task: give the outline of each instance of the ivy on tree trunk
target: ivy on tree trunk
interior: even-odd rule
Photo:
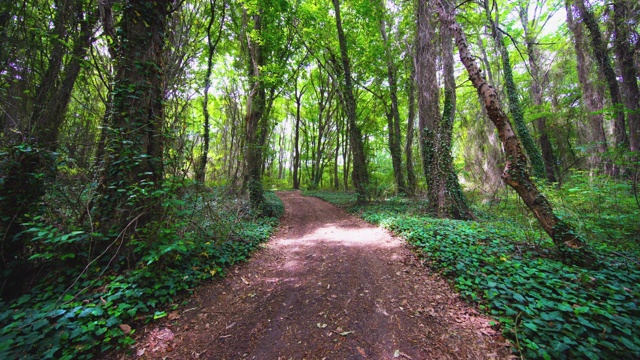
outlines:
[[[593,256],[583,240],[577,235],[572,226],[555,215],[551,205],[530,177],[527,168],[526,158],[509,120],[500,104],[497,91],[487,82],[469,49],[465,34],[451,13],[445,13],[441,8],[439,12],[441,21],[451,27],[459,52],[459,56],[469,75],[470,80],[477,91],[490,119],[497,128],[507,159],[502,177],[505,182],[512,187],[532,212],[544,230],[551,238],[564,256],[577,255],[570,258],[581,262],[589,262],[593,260]]]
[[[513,78],[512,68],[507,49],[497,20],[495,22],[491,17],[491,12],[489,6],[489,0],[485,0],[485,7],[487,18],[491,25],[492,35],[500,52],[509,107],[509,110],[514,121],[518,136],[522,142],[528,158],[531,164],[534,176],[540,179],[546,179],[545,165],[540,151],[536,145],[525,123],[523,112],[515,82]]]
[[[164,176],[163,157],[165,138],[163,131],[165,90],[163,69],[165,56],[166,28],[173,1],[149,0],[147,1],[126,1],[118,32],[120,38],[118,42],[120,59],[117,64],[113,90],[111,95],[112,101],[104,154],[104,164],[95,204],[97,213],[94,219],[104,233],[118,234],[124,243],[135,229],[162,218],[161,198],[155,191],[159,189]]]
[[[356,101],[353,92],[353,82],[352,80],[346,40],[342,26],[342,21],[340,15],[340,5],[339,0],[332,0],[334,7],[337,31],[341,54],[344,85],[344,100],[345,110],[348,122],[350,146],[353,158],[353,164],[352,181],[358,195],[358,202],[366,201],[368,192],[369,173],[368,173],[361,130],[357,123]]]

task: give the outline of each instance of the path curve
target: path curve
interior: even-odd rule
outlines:
[[[143,331],[134,352],[141,358],[154,359],[412,359],[482,359],[505,358],[509,356],[505,340],[489,327],[489,320],[459,300],[447,283],[424,268],[402,241],[322,200],[303,196],[298,191],[278,192],[286,208],[280,230],[250,261],[233,269],[228,276],[201,287],[181,311],[154,328]]]

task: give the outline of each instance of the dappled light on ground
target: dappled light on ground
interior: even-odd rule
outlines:
[[[505,358],[509,354],[507,342],[490,326],[490,320],[462,302],[443,280],[430,273],[401,241],[379,228],[373,227],[319,199],[303,197],[297,192],[281,192],[280,196],[285,203],[286,212],[280,231],[250,262],[235,269],[225,278],[199,290],[178,319],[165,322],[164,327],[172,329],[176,336],[165,349],[156,352],[146,351],[143,358],[189,359],[194,358],[219,359],[320,359],[324,358],[337,359],[478,359]],[[155,339],[143,331],[138,348]]]

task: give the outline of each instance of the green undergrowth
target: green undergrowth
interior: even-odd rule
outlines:
[[[362,206],[352,206],[355,197],[349,194],[315,192],[310,194],[345,207],[370,222],[384,227],[401,236],[418,249],[430,267],[439,271],[452,282],[458,292],[496,320],[504,335],[512,341],[516,353],[526,358],[561,359],[587,358],[592,359],[640,359],[640,268],[637,254],[611,252],[604,244],[597,247],[603,266],[598,269],[587,269],[567,265],[557,260],[549,243],[529,243],[529,230],[506,220],[474,222],[436,219],[425,216],[419,204],[406,200],[385,201]]]
[[[640,200],[632,182],[615,180],[605,176],[591,176],[578,172],[566,180],[562,186],[539,184],[543,192],[551,202],[557,215],[563,219],[570,221],[579,236],[591,244],[606,247],[613,250],[640,252]],[[517,223],[518,228],[527,230],[527,241],[534,242],[547,238],[537,221],[516,193],[508,187],[489,198],[484,197],[477,193],[467,194],[477,216],[484,220],[497,221],[508,217],[510,222]]]
[[[59,256],[64,248],[62,242],[86,241],[91,235],[94,241],[97,234],[87,234],[79,230],[59,235],[55,227],[33,225],[28,231],[34,232],[33,242],[38,243],[39,252],[34,254],[41,262],[41,268],[48,271],[39,275],[29,291],[10,301],[0,300],[0,359],[89,359],[97,354],[132,345],[132,336],[137,326],[163,317],[180,306],[181,301],[201,282],[223,274],[229,266],[247,259],[258,245],[268,239],[277,226],[278,219],[261,217],[251,213],[246,203],[234,197],[208,192],[198,192],[168,199],[165,203],[169,215],[166,222],[152,229],[157,239],[150,245],[132,239],[131,244],[140,260],[132,269],[124,269],[127,259],[121,258],[99,265],[69,266],[70,261],[83,254],[63,253],[64,259]],[[266,193],[267,204],[275,215],[283,215],[284,206],[274,193]]]

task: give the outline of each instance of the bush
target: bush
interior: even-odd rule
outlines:
[[[27,231],[36,251],[31,257],[48,274],[37,280],[30,291],[13,300],[0,302],[0,358],[31,359],[78,359],[91,358],[96,353],[133,344],[132,336],[136,325],[163,317],[178,307],[177,301],[201,282],[222,274],[230,265],[246,260],[258,245],[269,238],[278,223],[278,218],[257,218],[250,215],[244,202],[221,194],[186,191],[183,197],[172,196],[165,200],[167,222],[152,224],[138,232],[142,236],[153,234],[155,242],[131,240],[129,245],[140,260],[135,266],[123,271],[126,266],[113,266],[127,259],[122,257],[81,266],[75,261],[66,262],[59,255],[71,256],[70,247],[85,243],[99,235],[77,230],[65,232],[45,223],[31,222]],[[275,194],[268,194],[269,203],[275,214],[282,214],[284,207]]]

